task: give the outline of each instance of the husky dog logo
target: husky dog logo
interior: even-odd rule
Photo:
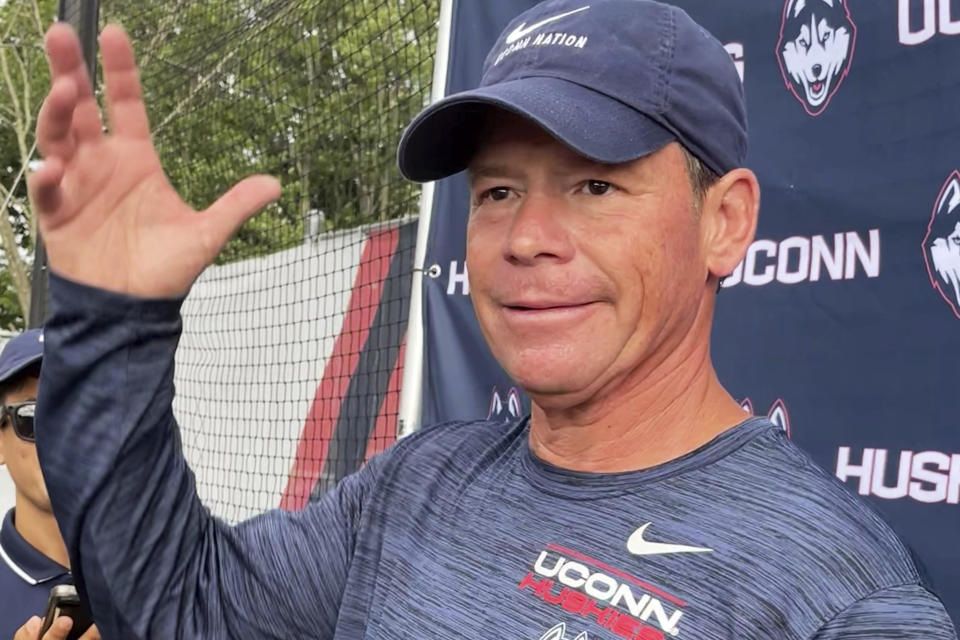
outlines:
[[[954,314],[960,319],[960,170],[954,170],[941,189],[935,204],[923,243],[925,263],[931,283],[951,308]]]
[[[497,387],[493,387],[490,405],[488,413],[487,420],[504,423],[518,420],[523,414],[522,405],[519,391],[514,387],[510,387],[502,396]]]
[[[565,623],[558,623],[543,634],[538,640],[570,640],[566,635],[566,627]],[[587,633],[584,631],[571,640],[589,640]]]
[[[825,108],[847,74],[852,60],[856,36],[856,27],[850,15],[846,0],[787,0],[784,9],[777,50],[777,54],[782,74],[787,86],[811,116],[819,115]]]
[[[767,418],[775,425],[781,428],[786,434],[788,438],[792,437],[789,417],[785,403],[782,399],[777,399],[770,408],[767,414]],[[740,402],[740,406],[750,415],[754,415],[754,408],[752,402],[749,397],[744,399]]]

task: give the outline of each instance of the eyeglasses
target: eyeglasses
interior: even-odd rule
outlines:
[[[9,417],[15,433],[21,439],[28,442],[35,442],[35,438],[34,419],[36,407],[36,401],[29,401],[25,402],[0,406],[0,421]]]

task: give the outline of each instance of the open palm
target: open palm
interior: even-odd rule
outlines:
[[[29,189],[52,269],[64,277],[92,286],[143,297],[170,297],[184,294],[233,233],[248,217],[281,195],[277,180],[264,176],[252,176],[240,182],[206,210],[197,212],[183,202],[166,179],[153,145],[130,40],[119,26],[108,26],[101,35],[100,43],[106,89],[106,104],[110,133],[104,134],[99,107],[93,95],[77,37],[69,26],[57,23],[48,30],[45,43],[51,70],[51,88],[38,117],[37,142],[45,162],[29,179]]]

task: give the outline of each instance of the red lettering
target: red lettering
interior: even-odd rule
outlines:
[[[538,597],[546,599],[546,595],[552,588],[554,581],[547,579],[537,580],[533,572],[529,572],[521,581],[518,588],[521,590],[528,587],[532,589]]]
[[[554,595],[548,591],[541,596],[544,601],[550,604],[559,604],[563,600],[564,594],[569,590],[565,587],[556,595]]]
[[[614,625],[611,630],[618,635],[629,640],[633,640],[636,634],[640,631],[642,627],[641,623],[630,616],[626,615],[619,615]]]
[[[603,625],[606,628],[612,630],[617,623],[617,621],[621,615],[618,611],[614,610],[613,614],[609,616]]]
[[[662,632],[650,626],[644,625],[639,631],[635,637],[635,640],[664,640],[665,636]]]
[[[616,608],[612,607],[608,607],[601,609],[596,606],[595,602],[592,598],[588,598],[586,604],[580,613],[585,617],[595,616],[597,623],[602,626],[607,627],[610,620],[618,614]]]
[[[567,611],[587,618],[595,617],[597,624],[628,640],[665,640],[665,634],[659,630],[641,622],[612,606],[600,608],[594,599],[572,588],[564,587],[556,594],[551,593],[556,581],[549,579],[537,579],[535,572],[528,572],[518,585],[519,590],[530,588],[536,595],[549,604],[560,605]]]
[[[580,614],[584,607],[591,599],[587,596],[579,592],[565,588],[562,593],[563,597],[562,605],[564,609],[572,613]]]

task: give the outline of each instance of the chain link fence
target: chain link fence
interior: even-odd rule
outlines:
[[[405,123],[429,100],[440,3],[429,0],[175,0],[157,4],[128,0],[102,0],[99,23],[119,22],[133,38],[155,141],[170,180],[186,201],[202,209],[244,175],[263,172],[280,178],[284,186],[282,200],[247,223],[197,283],[184,306],[184,333],[177,359],[175,412],[181,424],[185,453],[196,474],[201,498],[221,517],[236,521],[271,507],[299,508],[395,439],[419,194],[419,188],[402,180],[395,166],[396,145]]]

